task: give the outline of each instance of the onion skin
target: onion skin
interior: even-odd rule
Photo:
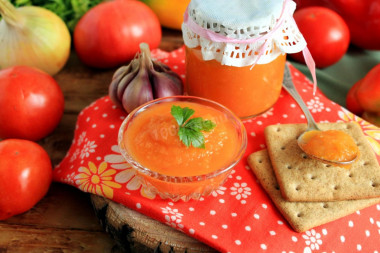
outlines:
[[[41,7],[31,6],[26,6],[15,9],[8,1],[0,0],[0,12],[4,18],[0,22],[0,69],[20,65],[34,67],[39,69],[51,75],[58,73],[65,65],[70,55],[71,39],[69,31],[64,22],[54,13]]]

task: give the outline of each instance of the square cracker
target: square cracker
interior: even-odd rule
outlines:
[[[282,194],[284,198],[290,201],[328,201],[358,199],[380,197],[380,168],[376,157],[371,147],[363,133],[360,126],[355,122],[348,123],[330,123],[318,124],[322,130],[335,129],[341,130],[351,135],[357,143],[359,149],[360,155],[358,159],[349,169],[325,164],[321,162],[307,157],[305,153],[298,147],[296,139],[306,128],[306,124],[294,124],[272,125],[265,128],[265,135],[269,156]]]
[[[377,203],[380,203],[380,198],[376,198],[359,200],[351,200],[328,202],[291,202],[284,199],[281,194],[271,165],[267,150],[262,150],[252,154],[248,158],[248,163],[263,187],[276,206],[294,230],[298,232],[303,232],[312,228],[335,220]]]

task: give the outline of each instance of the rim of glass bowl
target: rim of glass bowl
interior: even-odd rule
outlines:
[[[232,169],[241,159],[245,152],[247,145],[247,139],[246,130],[241,120],[234,113],[224,106],[211,100],[193,96],[170,96],[172,97],[159,98],[146,103],[135,109],[125,118],[120,127],[118,134],[118,144],[121,153],[126,161],[141,173],[159,180],[174,183],[187,183],[214,178]],[[241,141],[241,144],[239,149],[231,163],[225,167],[209,173],[200,175],[190,176],[171,176],[153,171],[143,166],[132,157],[124,147],[123,142],[123,136],[124,132],[133,119],[153,105],[165,102],[173,102],[175,101],[180,101],[200,103],[200,104],[207,105],[222,112],[229,120],[233,122],[238,132],[238,136]]]

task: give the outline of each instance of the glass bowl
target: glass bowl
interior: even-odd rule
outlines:
[[[128,115],[121,125],[118,136],[118,142],[121,153],[127,162],[132,166],[135,171],[137,176],[145,188],[152,194],[158,194],[161,198],[165,199],[169,198],[174,201],[182,200],[187,201],[191,199],[197,200],[203,196],[207,196],[220,187],[225,182],[233,168],[241,159],[246,149],[247,143],[247,139],[245,127],[237,116],[228,109],[220,104],[207,99],[188,96],[176,96],[153,100],[143,105],[136,109]],[[125,138],[134,131],[140,131],[138,125],[131,127],[136,121],[141,114],[149,111],[155,106],[170,106],[174,103],[191,103],[197,106],[212,108],[216,110],[218,115],[215,122],[224,122],[229,126],[231,138],[227,137],[227,141],[234,141],[234,144],[217,144],[223,148],[230,145],[233,151],[228,153],[230,157],[219,167],[205,173],[198,173],[193,174],[178,172],[178,174],[159,172],[147,165],[143,165],[145,158],[138,158],[137,152],[133,151],[128,143],[137,142],[138,137],[134,138]],[[164,168],[169,160],[181,160],[184,153],[198,148],[191,147],[187,147],[183,144],[180,150],[176,151],[171,157],[158,157],[159,164]],[[218,157],[212,158],[219,152],[211,150],[207,153],[209,161],[215,165],[220,160]],[[147,150],[147,156],[149,152],[166,154],[167,147],[156,147],[152,150]],[[179,138],[176,131],[175,138]],[[136,130],[128,130],[133,127]],[[209,147],[215,147],[211,143]],[[205,136],[207,149],[207,138]],[[226,130],[224,135],[228,135]]]

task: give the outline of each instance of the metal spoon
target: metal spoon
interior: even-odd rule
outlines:
[[[305,134],[310,131],[323,131],[319,129],[316,123],[307,107],[297,91],[293,83],[291,74],[288,65],[286,65],[285,68],[283,82],[283,86],[285,89],[293,98],[298,104],[306,117],[307,121],[307,129],[298,137],[297,142],[302,151],[306,153],[310,158],[316,159],[322,162],[335,165],[347,165],[351,164],[358,158],[358,154],[356,154],[355,158],[349,161],[333,161],[324,159],[313,155],[308,153],[302,148],[303,138]]]

